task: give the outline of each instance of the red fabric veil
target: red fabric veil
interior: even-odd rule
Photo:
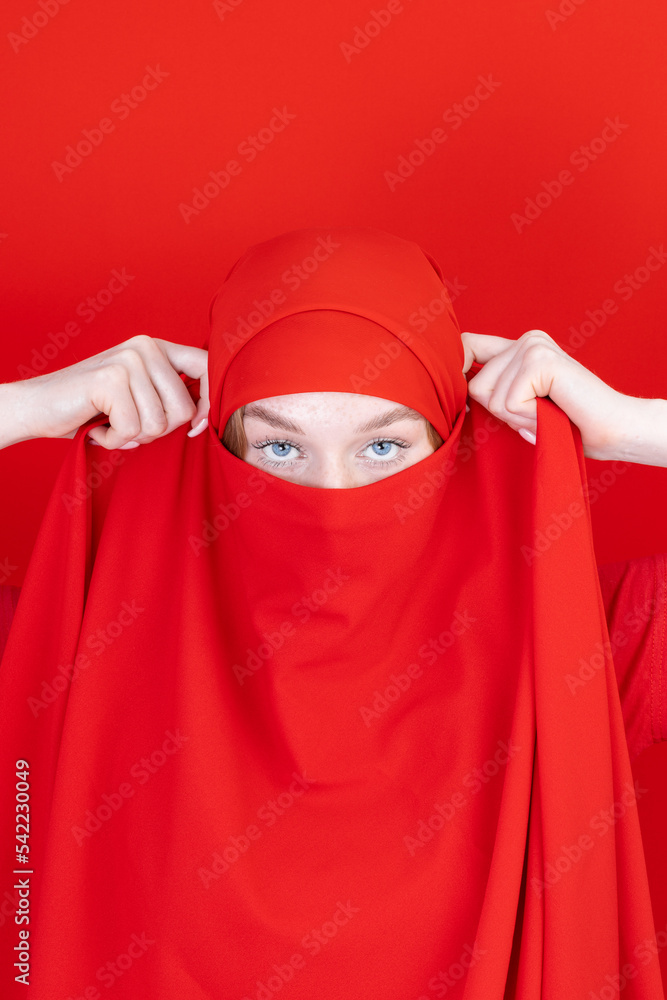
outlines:
[[[580,434],[550,399],[539,400],[535,448],[467,397],[460,332],[437,263],[415,244],[371,228],[302,229],[255,246],[239,259],[212,303],[209,363],[212,402],[208,432],[188,440],[185,427],[137,451],[107,453],[86,444],[84,427],[71,445],[45,515],[0,671],[2,706],[2,995],[35,998],[155,997],[161,1000],[270,1000],[275,994],[310,999],[459,997],[468,1000],[606,998],[621,985],[628,1000],[663,999],[633,784],[593,550]],[[317,489],[284,481],[237,458],[218,439],[236,407],[268,396],[316,390],[364,393],[406,404],[428,416],[446,442],[425,460],[379,482],[353,489]],[[29,852],[24,847],[23,808],[26,784],[30,798]],[[29,954],[29,986],[12,982]]]

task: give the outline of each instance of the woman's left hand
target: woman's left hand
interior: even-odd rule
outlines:
[[[618,443],[636,415],[634,404],[645,402],[616,391],[569,355],[543,330],[530,330],[516,340],[467,332],[462,334],[465,355],[464,374],[475,361],[485,365],[468,383],[469,394],[497,417],[507,423],[529,442],[535,443],[537,416],[536,398],[547,396],[563,410],[580,431],[585,456],[601,460],[617,458]]]

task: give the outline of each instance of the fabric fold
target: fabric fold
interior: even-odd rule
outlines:
[[[282,991],[294,998],[449,996],[475,1000],[599,997],[623,976],[627,1000],[663,1000],[658,961],[643,961],[653,924],[631,773],[595,563],[580,433],[549,399],[538,400],[537,446],[533,447],[467,396],[460,332],[437,264],[415,244],[376,230],[348,228],[285,233],[244,253],[211,303],[209,363],[212,406],[207,432],[188,440],[185,426],[146,447],[100,458],[80,430],[68,451],[46,512],[0,670],[3,809],[0,845],[8,893],[17,867],[13,811],[16,761],[27,760],[30,774],[30,986],[14,983],[7,997],[76,997],[113,987],[116,997],[262,1000]],[[353,489],[317,489],[280,479],[228,452],[219,438],[237,407],[268,396],[315,390],[357,392],[431,411],[445,442],[424,460],[380,481]],[[303,318],[320,310],[354,316],[355,337],[336,341],[333,326]],[[8,920],[0,929],[3,962],[12,965],[20,926]],[[370,361],[378,374],[354,390],[347,379]],[[443,304],[434,322],[419,324],[421,305]],[[425,371],[401,387],[402,360]],[[386,367],[377,364],[377,336],[388,346]],[[243,368],[243,350],[251,345],[256,358]]]

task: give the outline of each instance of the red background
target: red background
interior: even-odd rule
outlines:
[[[514,338],[532,327],[546,330],[575,357],[617,389],[630,395],[667,397],[664,276],[659,270],[624,299],[617,283],[635,272],[665,237],[667,154],[665,130],[667,11],[662,0],[605,0],[511,0],[502,4],[416,0],[372,4],[367,0],[264,2],[123,3],[118,0],[5,0],[0,20],[5,166],[0,224],[0,253],[3,257],[1,381],[11,381],[43,362],[45,372],[66,366],[140,333],[193,344],[204,343],[208,300],[246,246],[301,226],[372,225],[419,242],[439,260],[448,279],[465,288],[454,301],[462,329]],[[667,551],[667,470],[633,465],[591,507],[599,562]],[[21,583],[45,501],[68,442],[42,441],[17,444],[1,453],[0,564],[11,567],[2,582]],[[651,790],[639,803],[652,881],[657,928],[667,926],[667,867],[661,858],[660,837],[667,814],[667,746],[657,746],[638,759],[635,773]],[[180,207],[232,159],[242,166],[238,175],[186,223]],[[437,127],[447,135],[393,191],[385,176]],[[80,303],[107,287],[114,268],[134,277],[88,324],[75,312]],[[77,165],[57,176],[56,164],[106,117],[113,126]],[[294,116],[251,161],[238,146],[270,125],[276,108]],[[581,170],[579,149],[600,136],[608,117],[627,126]],[[574,348],[571,333],[611,298],[619,308]],[[461,120],[443,114],[473,95],[480,79],[491,76],[495,89]],[[125,112],[117,102],[141,84],[149,66],[166,74],[151,92],[135,91]],[[543,208],[519,233],[512,221],[540,191]],[[574,180],[548,202],[545,191],[564,169]],[[374,19],[366,40],[357,33],[374,11],[388,24],[378,30]],[[588,460],[589,477],[598,479],[606,464]],[[78,321],[76,336],[50,338]]]

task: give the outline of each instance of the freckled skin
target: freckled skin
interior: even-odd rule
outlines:
[[[403,418],[371,431],[355,433],[356,428],[376,416],[387,413],[401,403],[354,393],[328,392],[313,392],[276,396],[255,401],[299,426],[304,433],[298,433],[275,427],[256,416],[244,415],[244,427],[248,443],[245,460],[269,473],[303,485],[322,488],[353,488],[369,484],[385,478],[426,458],[434,449],[428,438],[426,419]],[[269,444],[262,449],[254,446],[267,441],[288,442],[299,449],[280,448],[277,455]],[[377,445],[380,454],[372,446],[372,442],[389,442],[394,439],[409,447]]]

